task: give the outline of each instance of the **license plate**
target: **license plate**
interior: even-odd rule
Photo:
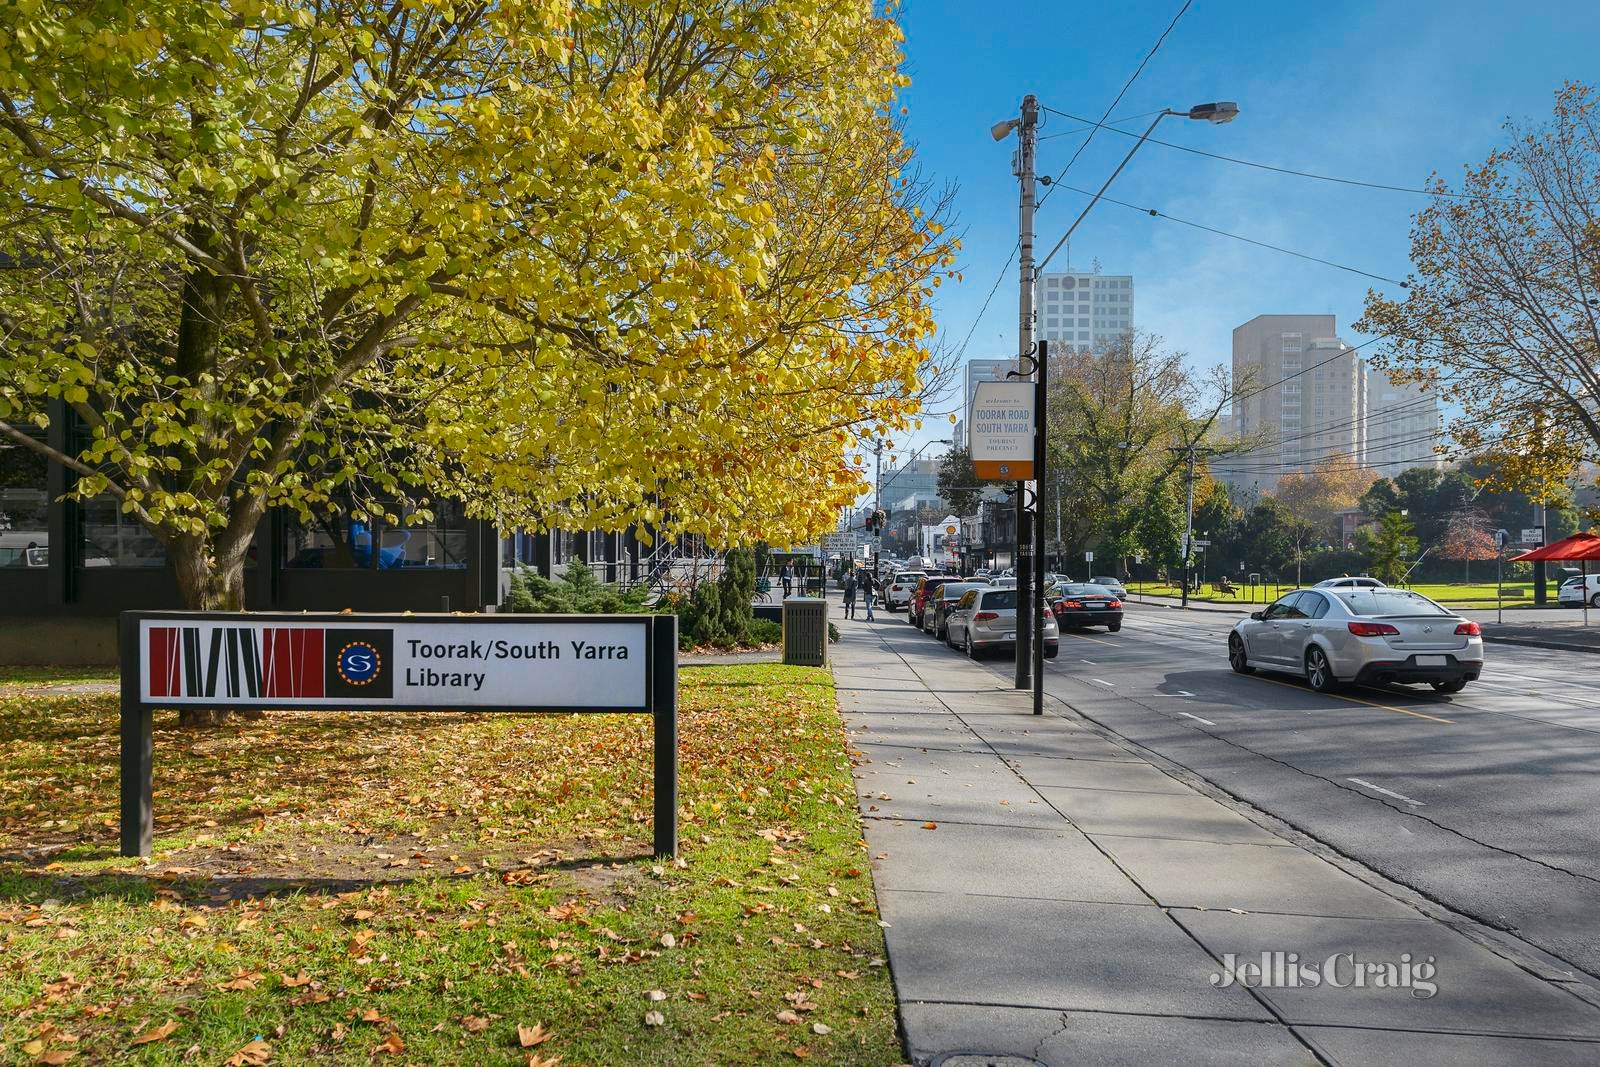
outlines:
[[[1417,655],[1416,660],[1417,666],[1445,666],[1448,662],[1448,657],[1441,655]]]

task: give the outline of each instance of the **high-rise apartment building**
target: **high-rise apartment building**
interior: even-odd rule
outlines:
[[[958,447],[967,448],[969,443],[967,436],[972,405],[980,383],[987,381],[1005,381],[1008,373],[1016,369],[1018,365],[1017,359],[974,359],[967,362],[964,369],[964,402],[953,436]]]
[[[1040,274],[1036,281],[1035,304],[1035,337],[1050,341],[1054,351],[1057,345],[1067,346],[1076,351],[1103,351],[1110,343],[1133,329],[1133,276],[1067,271]]]
[[[1436,465],[1441,461],[1431,450],[1443,423],[1434,397],[1411,385],[1394,385],[1384,373],[1370,370],[1357,352],[1338,338],[1333,315],[1262,315],[1233,330],[1232,369],[1236,388],[1243,394],[1233,405],[1232,430],[1236,437],[1260,442],[1248,453],[1220,458],[1213,463],[1214,472],[1231,487],[1270,492],[1284,475],[1306,471],[1333,455],[1348,456],[1388,477],[1410,466]]]
[[[1235,386],[1243,395],[1233,406],[1233,431],[1238,438],[1259,440],[1259,446],[1244,454],[1219,459],[1213,467],[1229,485],[1271,491],[1283,475],[1305,471],[1333,454],[1361,458],[1364,452],[1365,366],[1355,351],[1338,338],[1333,315],[1261,315],[1233,330],[1232,370]]]
[[[1394,383],[1384,371],[1369,368],[1367,374],[1367,407],[1364,463],[1383,476],[1390,477],[1410,467],[1442,467],[1444,459],[1432,450],[1442,437],[1443,418],[1434,396],[1413,383]]]

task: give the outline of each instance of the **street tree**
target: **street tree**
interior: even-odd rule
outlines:
[[[929,299],[951,264],[940,218],[946,199],[914,179],[895,118],[900,30],[866,1],[767,0],[761,3],[524,0],[428,5],[370,0],[154,0],[133,16],[120,4],[13,4],[0,9],[0,330],[0,435],[75,472],[77,495],[109,494],[164,545],[187,607],[239,608],[248,543],[267,508],[397,522],[427,520],[426,500],[443,493],[504,524],[702,533],[725,542],[813,538],[863,484],[843,453],[852,438],[910,429],[928,373]],[[64,412],[74,430],[58,448],[40,431]]]
[[[1374,362],[1398,380],[1418,382],[1460,405],[1463,414],[1450,427],[1459,449],[1492,460],[1492,476],[1498,484],[1549,499],[1582,461],[1600,458],[1600,284],[1600,92],[1590,86],[1568,82],[1556,95],[1552,119],[1537,125],[1508,120],[1505,146],[1492,151],[1481,165],[1466,167],[1459,189],[1437,177],[1434,202],[1414,218],[1411,257],[1416,269],[1402,301],[1369,292],[1364,317],[1357,328],[1390,338]]]
[[[1373,575],[1387,584],[1395,584],[1402,580],[1407,570],[1407,561],[1414,558],[1419,547],[1412,523],[1398,511],[1389,511],[1382,516],[1375,530],[1370,533],[1368,548]]]
[[[953,447],[940,458],[936,478],[936,485],[939,496],[944,499],[953,513],[962,517],[968,517],[978,514],[979,503],[983,498],[984,489],[978,478],[968,449],[964,444]]]
[[[1453,513],[1449,518],[1438,552],[1441,558],[1464,562],[1463,580],[1470,581],[1470,563],[1475,560],[1491,560],[1496,558],[1498,551],[1495,534],[1488,529],[1488,519],[1482,511],[1475,508],[1466,508]]]

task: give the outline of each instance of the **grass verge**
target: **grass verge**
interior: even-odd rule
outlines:
[[[209,732],[180,731],[171,712],[156,716],[156,853],[150,862],[116,858],[117,702],[84,674],[0,673],[0,824],[0,1056],[7,1062],[224,1063],[674,1064],[799,1061],[880,1065],[900,1062],[893,995],[830,675],[825,671],[766,664],[686,669],[681,675],[681,860],[656,863],[649,854],[650,729],[644,716],[506,716],[279,713]]]

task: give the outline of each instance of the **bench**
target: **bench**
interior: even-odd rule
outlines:
[[[1237,591],[1237,587],[1225,582],[1215,582],[1210,583],[1212,591],[1214,595],[1232,597],[1236,595]]]

